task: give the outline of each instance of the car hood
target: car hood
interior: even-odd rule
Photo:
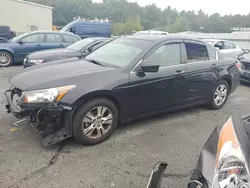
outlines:
[[[24,72],[19,74],[11,79],[10,82],[11,85],[18,88],[22,90],[34,90],[47,88],[60,86],[68,84],[75,84],[74,82],[79,81],[79,82],[87,75],[91,74],[95,74],[98,72],[107,71],[113,69],[113,68],[104,67],[102,66],[91,63],[85,60],[81,60],[77,61],[68,63],[58,63],[48,66],[41,67],[36,69],[28,69]]]
[[[69,49],[64,49],[58,48],[60,49],[53,49],[47,50],[43,50],[31,53],[26,57],[29,59],[46,59],[46,57],[59,56],[71,56],[71,55],[73,56],[80,53],[81,52],[77,52]]]

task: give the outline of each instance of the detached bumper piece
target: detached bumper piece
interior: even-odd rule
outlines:
[[[37,130],[37,132],[41,139],[42,144],[45,146],[56,144],[68,138],[72,137],[72,119],[73,109],[68,106],[57,104],[18,104],[18,96],[20,99],[22,92],[18,89],[14,88],[5,92],[6,100],[6,108],[8,113],[12,113],[15,117],[20,118],[26,118],[30,122],[34,124]]]

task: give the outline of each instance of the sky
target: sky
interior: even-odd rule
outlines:
[[[127,0],[131,2],[136,2],[140,5],[143,6],[154,3],[159,7],[163,9],[167,7],[168,6],[172,6],[170,7],[175,8],[179,11],[184,10],[193,10],[197,11],[201,9],[206,13],[210,15],[217,12],[221,14],[222,15],[231,14],[235,15],[236,14],[246,14],[250,13],[250,1],[248,0],[197,0]],[[98,2],[102,1],[100,0],[94,0],[92,1]]]

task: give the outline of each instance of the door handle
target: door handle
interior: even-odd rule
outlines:
[[[173,75],[178,75],[182,74],[186,72],[185,70],[176,70],[175,74]]]
[[[212,64],[212,67],[218,67],[220,65],[216,64]]]

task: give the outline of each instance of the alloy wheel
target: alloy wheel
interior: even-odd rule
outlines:
[[[86,113],[85,117],[83,118],[82,125],[82,130],[85,136],[86,135],[88,138],[93,139],[98,139],[105,135],[110,129],[112,125],[113,121],[113,115],[110,109],[104,106],[97,106]]]
[[[214,96],[214,101],[215,105],[219,106],[223,104],[225,101],[227,97],[227,87],[223,84],[221,84],[216,88]]]
[[[11,62],[11,57],[7,54],[3,52],[0,52],[0,65],[2,66],[6,66],[10,64]]]

